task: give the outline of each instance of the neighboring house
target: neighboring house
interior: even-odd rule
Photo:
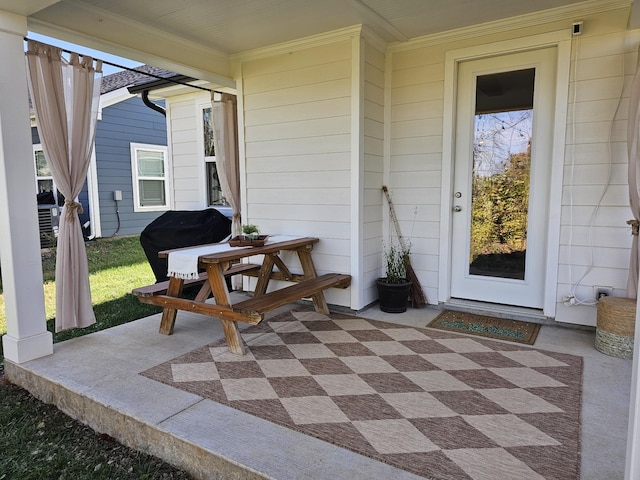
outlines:
[[[206,208],[213,208],[230,217],[232,212],[223,196],[218,176],[217,163],[213,139],[213,131],[211,93],[205,90],[186,87],[182,83],[192,81],[194,85],[199,83],[192,78],[176,75],[165,80],[140,81],[127,89],[133,94],[144,95],[167,104],[167,129],[172,140],[170,151],[170,175],[172,179],[170,195],[173,207],[177,210],[198,210]]]
[[[127,87],[152,78],[142,73],[125,70],[103,77],[98,122],[96,129],[95,147],[85,185],[78,198],[85,212],[79,216],[87,238],[138,234],[159,215],[170,208],[171,198],[168,173],[167,126],[164,115],[144,104],[142,99],[128,92]],[[41,193],[53,188],[53,180],[47,166],[34,121],[32,125],[37,192]],[[57,209],[50,205],[39,205],[41,240],[46,247],[51,236],[47,229],[57,225]],[[174,76],[171,72],[144,65],[136,69],[160,76]]]

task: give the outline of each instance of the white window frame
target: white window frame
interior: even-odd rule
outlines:
[[[204,160],[204,181],[205,205],[209,208],[214,208],[219,210],[224,213],[231,208],[226,204],[210,204],[209,199],[208,165],[215,162],[217,170],[217,156],[205,156],[205,140],[204,142],[205,135],[204,112],[207,109],[212,109],[211,103],[205,104],[204,103],[199,106],[198,113],[199,111],[200,133],[199,143],[200,145],[200,151]]]
[[[52,175],[44,176],[38,175],[36,168],[35,175],[35,184],[36,194],[40,193],[38,184],[39,180],[51,180],[53,187],[54,196],[57,196],[57,188],[54,180]],[[44,156],[44,151],[41,144],[33,144],[33,152],[34,170],[36,167],[36,152],[42,151]],[[46,161],[46,156],[45,159]]]
[[[133,189],[134,211],[135,212],[165,211],[170,209],[171,202],[170,191],[169,165],[168,158],[168,146],[137,143],[130,143],[131,159],[132,185]],[[158,152],[162,153],[164,161],[164,170],[165,174],[163,179],[164,183],[165,197],[165,205],[142,206],[140,203],[139,180],[142,178],[138,176],[138,151],[142,150]]]

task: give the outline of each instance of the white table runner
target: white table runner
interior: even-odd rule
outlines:
[[[213,244],[184,249],[176,251],[170,252],[168,256],[168,272],[167,276],[173,276],[187,280],[198,278],[198,260],[200,256],[210,254],[229,251],[238,248],[245,248],[250,249],[253,247],[231,247],[226,241],[225,243]],[[281,235],[272,235],[267,238],[266,244],[270,244],[295,239],[301,237]]]

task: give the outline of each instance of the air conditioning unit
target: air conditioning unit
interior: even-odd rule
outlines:
[[[55,240],[58,234],[59,216],[58,205],[38,205],[38,212],[39,228],[41,248],[50,248],[55,246]]]

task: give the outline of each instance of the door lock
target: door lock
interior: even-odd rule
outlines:
[[[454,196],[456,197],[454,198],[460,198],[462,197],[462,193],[458,191],[459,192],[455,192]]]
[[[455,205],[453,209],[456,212],[460,212],[462,211],[462,207],[459,205]]]

